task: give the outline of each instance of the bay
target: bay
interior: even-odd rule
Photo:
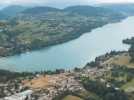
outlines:
[[[9,70],[22,72],[25,71],[30,71],[30,72],[46,70],[65,69],[72,69],[75,67],[83,67],[86,63],[91,61],[95,59],[96,57],[111,51],[116,50],[116,51],[127,50],[129,46],[126,45],[122,43],[122,40],[134,36],[134,17],[130,17],[126,19],[125,18],[122,22],[108,24],[102,27],[97,28],[93,30],[90,32],[84,34],[80,37],[74,40],[70,41],[69,42],[57,45],[47,48],[40,50],[29,52],[23,54],[7,57],[0,58],[0,69],[4,69]]]

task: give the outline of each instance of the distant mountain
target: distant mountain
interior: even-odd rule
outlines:
[[[4,14],[2,13],[4,12],[0,12],[0,20],[3,20],[8,18],[8,16]]]
[[[114,11],[119,12],[127,16],[134,15],[134,4],[130,3],[125,3],[127,4],[121,3],[119,4],[101,4],[101,7],[103,7],[107,9],[110,9]]]
[[[84,6],[71,6],[66,8],[63,10],[71,13],[74,13],[82,15],[87,16],[97,15],[99,11],[100,13],[100,11],[103,12],[100,10],[103,10],[98,8],[98,7]]]
[[[7,6],[2,5],[1,3],[0,6],[0,10],[1,10]]]
[[[35,7],[27,9],[22,12],[24,14],[40,14],[43,13],[41,14],[49,12],[53,12],[62,11],[60,9],[49,7]]]
[[[53,16],[57,15],[58,12],[64,15],[66,13],[71,16],[76,15],[84,16],[88,17],[86,16],[94,17],[98,17],[96,16],[103,17],[116,17],[116,19],[121,19],[119,18],[125,17],[123,15],[118,12],[116,12],[110,9],[108,9],[101,7],[85,6],[71,6],[63,9],[59,9],[50,7],[36,7],[27,9],[22,12],[23,15],[30,14],[31,14],[33,18],[34,15],[37,15],[49,13],[51,12],[51,16],[55,17]]]
[[[27,7],[18,6],[14,5],[13,5],[11,6],[10,6],[3,8],[1,12],[5,15],[9,17],[13,17],[17,15],[19,13],[25,10]]]
[[[64,11],[72,13],[72,14],[76,14],[89,17],[97,17],[95,18],[99,17],[113,19],[121,19],[125,17],[124,15],[117,11],[117,12],[111,9],[109,9],[102,7],[87,6],[70,6],[72,7],[68,7],[64,9]]]
[[[68,7],[63,10],[71,13],[74,13],[86,16],[104,16],[108,14],[108,15],[111,14],[111,15],[118,14],[119,16],[119,13],[117,12],[112,11],[112,10],[100,7],[84,6],[70,6],[72,7]]]

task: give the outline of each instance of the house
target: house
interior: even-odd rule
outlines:
[[[30,98],[32,93],[34,92],[31,90],[26,90],[26,91],[16,94],[12,96],[6,97],[4,99],[0,99],[1,100],[25,100],[26,98]]]

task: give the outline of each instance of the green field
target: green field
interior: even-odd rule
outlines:
[[[62,99],[63,100],[82,100],[84,99],[80,99],[82,98],[75,96],[69,95]]]

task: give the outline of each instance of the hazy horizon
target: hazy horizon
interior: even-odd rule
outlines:
[[[49,6],[53,7],[62,8],[69,6],[76,5],[92,5],[102,3],[134,3],[134,0],[72,0],[74,1],[70,0],[63,0],[65,1],[61,0],[37,0],[39,1],[35,0],[3,0],[5,1],[1,0],[0,1],[0,8],[2,8],[6,6],[13,5],[29,6]]]

